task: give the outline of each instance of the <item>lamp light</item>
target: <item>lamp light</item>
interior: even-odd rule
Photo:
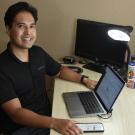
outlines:
[[[113,39],[119,41],[130,41],[130,36],[126,33],[120,30],[116,29],[112,29],[108,31],[108,35]]]

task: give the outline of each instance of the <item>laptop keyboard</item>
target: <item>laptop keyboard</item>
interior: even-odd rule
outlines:
[[[83,93],[78,93],[80,99],[82,103],[87,114],[89,114],[103,112],[102,108],[101,108],[96,99],[96,98],[92,92],[83,92],[85,93],[81,92]]]

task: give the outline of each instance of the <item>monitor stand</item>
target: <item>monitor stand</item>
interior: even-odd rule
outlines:
[[[127,64],[126,62],[122,68],[115,68],[115,69],[118,73],[123,79],[126,83],[127,81],[127,73],[128,71]]]
[[[103,73],[105,70],[105,65],[100,63],[89,63],[85,65],[82,67],[88,69],[101,73]]]

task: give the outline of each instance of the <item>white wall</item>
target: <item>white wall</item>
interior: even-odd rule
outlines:
[[[39,12],[39,19],[37,28],[38,30],[38,38],[37,43],[49,52],[54,58],[58,58],[62,57],[66,55],[71,55],[73,54],[75,38],[76,20],[78,18],[79,18],[98,21],[109,23],[119,24],[124,25],[131,25],[135,28],[135,14],[134,16],[135,10],[135,1],[133,0],[24,0],[29,2],[37,8]],[[4,24],[3,19],[4,13],[8,6],[20,0],[0,0],[0,12],[2,16],[0,16],[0,50],[4,50],[2,49],[5,48],[8,38],[5,32]],[[132,37],[130,43],[129,43],[132,53],[135,54],[135,29],[132,34]]]

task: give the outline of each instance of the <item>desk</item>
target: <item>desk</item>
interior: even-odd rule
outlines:
[[[112,117],[108,119],[102,119],[98,117],[77,118],[72,119],[79,122],[102,122],[104,126],[105,131],[102,133],[96,133],[96,135],[134,135],[135,133],[135,93],[135,89],[130,89],[125,86],[117,100],[113,107]],[[71,119],[68,114],[67,109],[63,100],[62,95],[63,92],[80,91],[88,90],[86,87],[80,84],[63,80],[60,79],[56,79],[55,81],[54,88],[53,107],[52,112],[52,116],[54,117],[67,119]],[[81,74],[89,75],[90,78],[96,80],[97,80],[100,78],[101,74],[85,69],[84,68],[84,72]],[[52,129],[50,135],[59,135],[59,133],[58,133],[53,130]],[[92,133],[85,133],[88,135],[94,134]]]

